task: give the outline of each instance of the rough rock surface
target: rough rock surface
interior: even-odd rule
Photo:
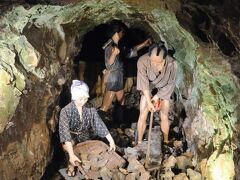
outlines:
[[[30,178],[38,179],[42,174],[47,163],[51,157],[51,136],[55,128],[55,120],[56,107],[63,84],[68,85],[69,80],[73,78],[72,65],[73,56],[81,49],[79,45],[84,34],[99,24],[107,22],[113,18],[122,19],[130,25],[143,29],[155,38],[165,40],[168,46],[173,46],[176,50],[175,56],[178,63],[178,69],[176,93],[176,107],[179,111],[179,116],[184,110],[186,115],[183,126],[185,130],[188,144],[196,159],[211,158],[208,164],[217,156],[210,156],[215,151],[227,151],[229,163],[233,161],[232,147],[231,140],[233,136],[233,128],[239,116],[239,88],[238,79],[233,75],[232,71],[237,75],[238,63],[236,59],[239,55],[239,35],[236,35],[233,25],[236,19],[229,21],[229,26],[218,29],[218,25],[210,26],[219,30],[217,34],[214,30],[205,31],[209,17],[201,23],[197,24],[198,29],[205,32],[207,40],[196,38],[190,27],[193,23],[190,14],[185,12],[204,12],[192,5],[186,7],[184,12],[179,13],[180,3],[159,3],[155,6],[156,1],[141,4],[137,1],[108,1],[80,1],[74,5],[70,4],[65,6],[50,5],[39,5],[31,6],[23,4],[23,1],[17,1],[14,7],[6,7],[5,11],[1,11],[0,26],[0,98],[1,102],[0,111],[0,179],[13,179],[19,177],[19,172],[24,179]],[[229,50],[222,46],[220,39],[235,46]],[[217,11],[210,11],[203,4],[202,9],[208,13]],[[189,17],[189,22],[180,18],[185,16]],[[218,24],[228,24],[226,21]],[[175,15],[178,11],[178,20]],[[62,1],[65,5],[68,1]],[[214,42],[218,42],[217,46]]]

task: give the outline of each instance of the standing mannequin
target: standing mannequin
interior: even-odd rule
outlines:
[[[104,112],[107,112],[115,96],[120,106],[119,107],[118,116],[120,120],[121,122],[123,118],[124,94],[123,77],[123,66],[122,57],[124,53],[122,49],[121,51],[118,45],[120,43],[119,42],[123,37],[125,33],[126,29],[126,25],[120,21],[116,20],[113,20],[110,24],[109,30],[108,33],[112,40],[109,44],[105,49],[105,61],[106,69],[105,74],[106,78],[106,86],[103,101],[100,110]],[[128,57],[135,56],[136,56],[138,50],[142,49],[144,47],[148,46],[150,42],[150,40],[145,40],[144,42],[134,47],[129,54]]]
[[[161,129],[163,133],[164,139],[164,143],[167,144],[169,143],[168,137],[169,133],[169,122],[168,118],[169,108],[169,103],[170,97],[174,90],[176,82],[177,64],[175,60],[171,56],[167,55],[167,50],[163,43],[155,43],[149,48],[149,53],[144,55],[139,58],[138,64],[137,85],[137,89],[142,92],[140,103],[140,113],[137,126],[138,138],[138,145],[142,142],[143,135],[146,127],[146,121],[149,111],[156,111],[156,109],[153,104],[153,102],[161,101],[161,109],[159,111],[161,122]],[[155,93],[152,92],[155,91]]]

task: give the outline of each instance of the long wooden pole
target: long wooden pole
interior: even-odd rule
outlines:
[[[152,126],[153,122],[153,113],[155,112],[151,111],[150,120],[149,130],[148,137],[148,143],[146,156],[145,163],[145,168],[148,168],[149,162],[150,151],[151,141]]]

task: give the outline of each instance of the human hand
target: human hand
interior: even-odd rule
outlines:
[[[151,101],[153,104],[155,108],[155,110],[160,110],[161,106],[161,102],[159,97],[156,95],[151,99]]]
[[[107,72],[107,69],[105,69],[101,72],[104,74],[108,73]]]
[[[116,146],[114,142],[111,142],[110,144],[109,151],[113,151],[111,150],[115,151],[116,150]]]
[[[160,98],[156,95],[154,95],[151,100],[153,102],[157,102]]]
[[[109,143],[110,147],[109,146],[109,151],[110,151],[114,150],[114,152],[116,148],[115,143],[110,133],[109,132],[106,136],[107,139]]]
[[[121,52],[120,51],[119,48],[115,47],[113,47],[112,52],[112,54],[117,55]]]
[[[69,155],[69,161],[71,165],[76,166],[77,166],[75,162],[81,163],[80,159],[74,154],[73,155]]]
[[[149,39],[145,40],[144,44],[146,45],[144,46],[148,46],[152,44],[152,39],[151,38],[147,38]]]
[[[152,112],[152,111],[155,112],[156,111],[154,106],[152,102],[148,102],[148,110]]]

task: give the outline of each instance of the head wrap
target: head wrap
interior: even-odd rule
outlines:
[[[72,83],[71,88],[71,92],[72,100],[75,100],[79,98],[80,97],[87,97],[88,99],[89,95],[89,89],[86,83],[80,80],[73,80]]]

